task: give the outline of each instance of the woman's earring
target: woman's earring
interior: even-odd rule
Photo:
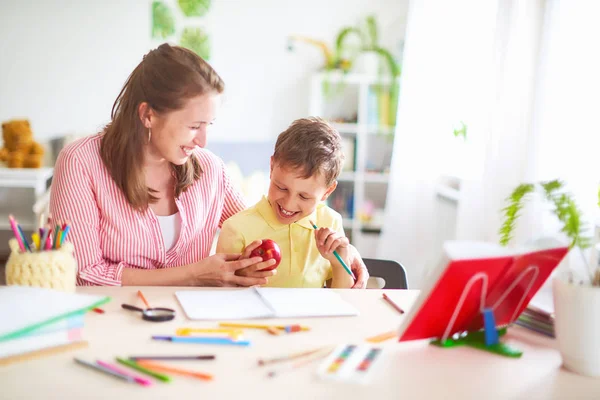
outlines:
[[[148,140],[147,144],[149,144],[151,139],[151,130],[149,127],[148,134]]]

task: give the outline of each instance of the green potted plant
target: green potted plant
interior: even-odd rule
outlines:
[[[589,266],[583,250],[592,246],[592,239],[584,235],[586,228],[582,215],[574,199],[565,189],[563,182],[556,180],[532,184],[520,184],[507,199],[508,205],[503,209],[504,221],[500,231],[502,245],[507,245],[511,240],[516,222],[526,200],[540,187],[545,199],[552,204],[554,213],[562,224],[562,232],[568,237],[572,251],[577,251],[583,258],[588,273],[587,280],[574,279],[571,271],[568,280],[557,276],[552,283],[555,312],[555,332],[562,358],[565,367],[581,375],[600,377],[600,267],[597,259]]]
[[[399,91],[399,85],[395,82],[401,72],[400,66],[393,55],[386,49],[379,45],[379,30],[375,16],[369,15],[360,27],[345,27],[339,33],[336,40],[336,53],[340,59],[350,60],[352,70],[374,76],[384,73],[389,77],[390,82],[389,86],[381,85],[376,85],[375,89],[382,105],[389,108],[388,126],[395,126]],[[354,37],[354,42],[347,43]]]

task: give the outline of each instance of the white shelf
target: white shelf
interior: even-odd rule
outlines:
[[[394,133],[394,127],[375,125],[363,125],[356,123],[340,123],[334,122],[333,125],[337,131],[341,134],[348,134],[355,135],[362,131],[369,135],[389,135]]]
[[[383,173],[369,172],[362,174],[354,172],[346,171],[348,172],[342,172],[338,178],[338,182],[354,182],[358,180],[362,180],[366,183],[389,183],[389,173]]]
[[[356,118],[357,122],[333,122],[333,125],[344,138],[344,151],[354,170],[342,172],[338,178],[339,186],[329,199],[334,199],[337,194],[341,197],[331,204],[339,204],[339,208],[346,208],[351,200],[356,219],[344,218],[343,226],[360,252],[373,253],[376,246],[378,232],[363,232],[362,229],[377,231],[381,227],[364,223],[357,217],[363,212],[374,205],[379,209],[386,206],[385,198],[390,180],[390,173],[368,172],[369,157],[378,157],[379,151],[390,152],[395,127],[378,125],[379,118],[373,118],[372,112],[378,112],[373,103],[373,85],[380,84],[390,86],[394,81],[384,76],[376,76],[350,73],[344,74],[338,71],[316,73],[311,82],[310,114],[328,119],[345,118]],[[325,81],[344,88],[342,95],[336,98],[328,98],[323,90]],[[389,148],[386,141],[389,137]],[[378,163],[371,166],[378,167]],[[379,219],[373,222],[380,223]]]
[[[0,187],[36,188],[41,182],[45,182],[53,176],[53,168],[47,167],[43,168],[35,169],[29,169],[21,168],[17,169],[9,168],[0,168]]]
[[[337,71],[324,71],[317,74],[316,79],[322,82],[340,83],[340,82],[348,84],[364,84],[368,85],[385,84],[389,85],[392,81],[389,77],[383,76],[382,77],[355,73],[345,73],[335,70]],[[398,84],[400,81],[400,77],[395,80]]]

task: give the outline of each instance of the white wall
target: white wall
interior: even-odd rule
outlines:
[[[37,138],[67,133],[85,134],[95,132],[109,121],[112,104],[127,76],[147,51],[156,44],[150,40],[150,1],[146,0],[0,0],[0,121],[18,117],[30,118]],[[403,37],[408,0],[308,0],[300,2],[291,0],[214,0],[208,16],[203,20],[211,34],[213,51],[211,62],[224,79],[227,85],[225,104],[210,141],[262,140],[274,137],[294,119],[306,115],[308,111],[308,76],[321,65],[321,54],[315,48],[300,44],[294,52],[287,52],[287,37],[293,33],[324,39],[332,46],[336,34],[342,26],[354,24],[370,12],[379,16],[381,43],[397,54]]]

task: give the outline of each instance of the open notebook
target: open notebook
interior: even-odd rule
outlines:
[[[93,295],[70,293],[63,292],[51,289],[16,286],[7,286],[0,289],[0,337],[0,341],[11,340],[30,333],[64,319],[82,314],[91,309],[109,301],[109,297]]]
[[[226,320],[261,318],[287,318],[310,317],[345,316],[355,316],[359,313],[354,307],[342,299],[339,294],[327,289],[300,289],[258,288],[217,290],[179,291],[175,293],[178,300],[188,318],[192,320]]]

